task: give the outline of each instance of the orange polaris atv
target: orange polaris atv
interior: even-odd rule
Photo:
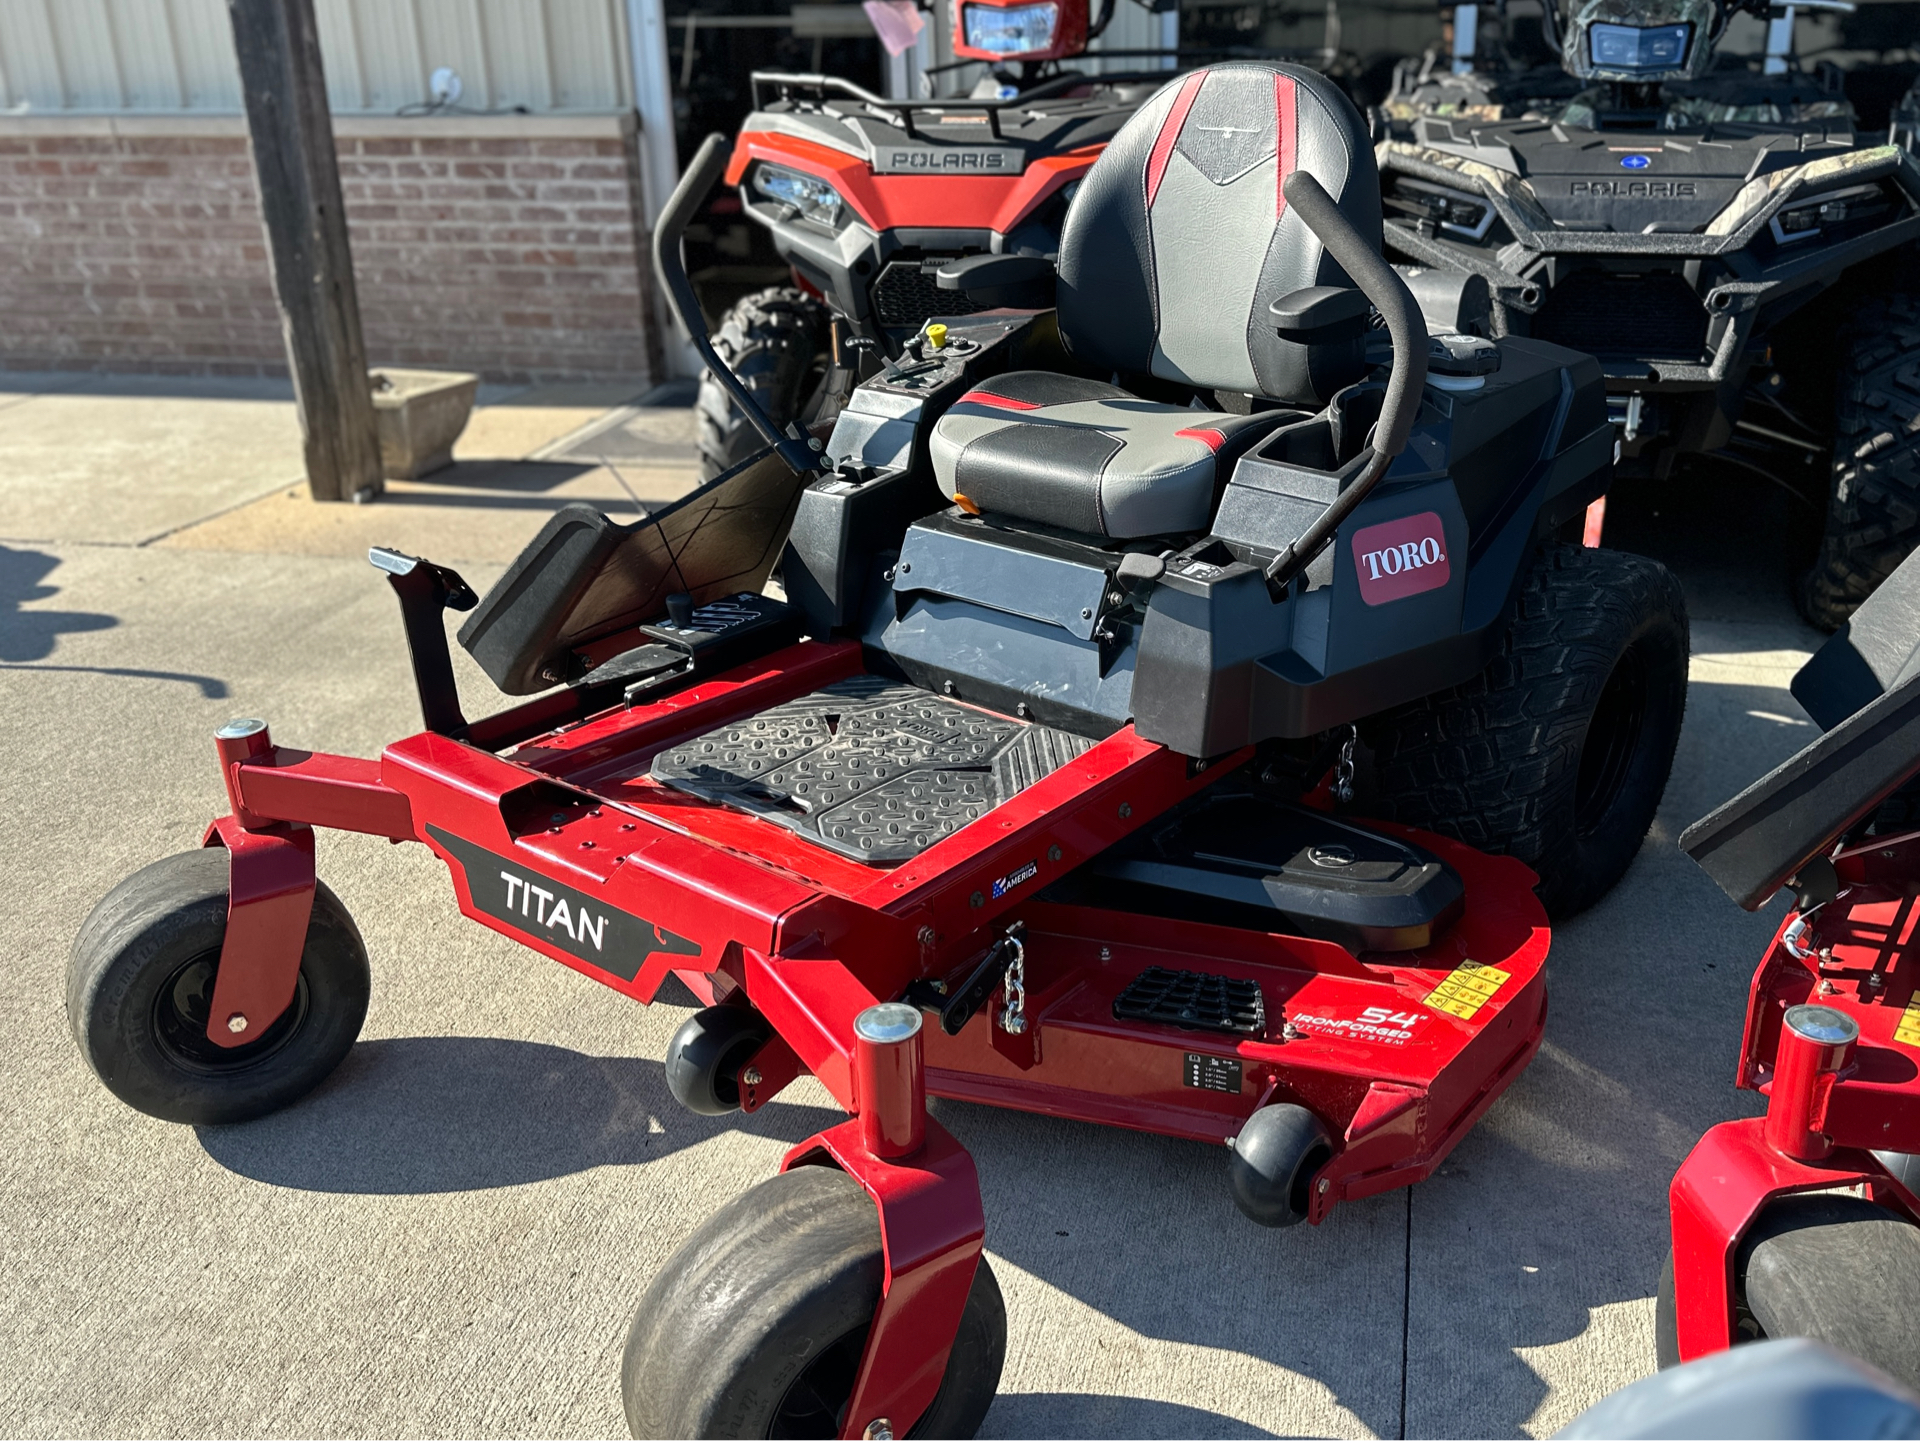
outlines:
[[[1106,144],[1169,72],[1092,76],[1060,67],[1106,29],[1116,0],[1106,0],[1091,24],[1086,0],[964,0],[953,8],[955,55],[990,67],[968,97],[889,101],[832,75],[755,72],[754,109],[742,125],[726,174],[747,216],[764,227],[795,281],[749,294],[731,307],[715,327],[714,346],[767,415],[780,426],[828,419],[860,375],[859,350],[894,358],[929,319],[977,313],[989,306],[977,296],[990,275],[1009,277],[997,303],[1042,307],[1052,304],[1052,270],[1035,262],[1057,253],[1068,200]],[[761,449],[763,442],[724,388],[706,374],[699,391],[699,445],[704,477],[716,476]],[[943,281],[941,269],[962,267]]]

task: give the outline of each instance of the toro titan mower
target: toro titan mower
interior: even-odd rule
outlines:
[[[1476,5],[1455,6],[1456,69],[1405,66],[1376,120],[1390,253],[1475,287],[1489,334],[1532,335],[1594,354],[1602,363],[1624,474],[1667,478],[1681,457],[1709,454],[1826,511],[1816,562],[1794,585],[1797,604],[1808,621],[1830,631],[1916,546],[1920,330],[1916,305],[1917,174],[1910,119],[1883,133],[1862,133],[1832,65],[1804,74],[1790,52],[1796,11],[1853,11],[1842,0],[1543,0],[1542,32],[1561,64],[1534,68],[1493,58],[1513,36],[1477,40]],[[1743,10],[1770,21],[1768,54],[1753,61],[1716,51],[1731,18]]]
[[[230,806],[199,851],[155,863],[104,898],[75,941],[68,994],[74,1037],[103,1082],[130,1105],[173,1121],[237,1122],[289,1103],[319,1082],[350,1047],[368,1001],[368,963],[351,921],[313,872],[313,826],[422,841],[447,863],[462,913],[645,1004],[675,975],[702,1001],[665,1057],[669,1089],[697,1113],[754,1112],[810,1071],[852,1117],[791,1150],[781,1170],[699,1227],[638,1303],[621,1378],[631,1428],[651,1436],[972,1434],[995,1393],[1005,1336],[973,1161],[925,1107],[929,1094],[1183,1137],[1222,1149],[1235,1201],[1257,1222],[1282,1226],[1426,1177],[1528,1063],[1543,1033],[1547,916],[1527,864],[1337,809],[1354,784],[1355,721],[1391,713],[1458,827],[1530,855],[1551,908],[1579,906],[1619,876],[1660,795],[1680,719],[1687,623],[1674,579],[1652,562],[1555,543],[1604,487],[1611,446],[1598,367],[1541,342],[1428,335],[1408,291],[1381,259],[1377,177],[1360,115],[1317,74],[1240,63],[1194,72],[1151,99],[1089,170],[1061,236],[1057,311],[996,306],[928,325],[851,398],[827,437],[782,432],[711,353],[680,257],[680,233],[727,163],[725,137],[708,138],[661,221],[656,259],[697,345],[770,448],[679,503],[630,526],[578,505],[559,511],[483,600],[429,561],[374,551],[400,599],[426,726],[370,762],[276,746],[262,721],[234,722],[217,739]],[[469,721],[455,696],[442,612],[471,609],[459,640],[515,707]],[[760,593],[778,555],[787,599]]]
[[[1794,903],[1752,981],[1736,1083],[1768,1097],[1765,1116],[1720,1124],[1707,1133],[1675,1175],[1670,1192],[1672,1251],[1657,1303],[1657,1348],[1666,1366],[1763,1337],[1809,1336],[1870,1362],[1913,1390],[1921,1344],[1921,1244],[1917,1240],[1917,950],[1917,770],[1916,581],[1921,562],[1911,556],[1794,678],[1793,692],[1826,733],[1683,834],[1680,844],[1738,904],[1756,910],[1785,884]]]
[[[764,228],[795,280],[742,297],[720,318],[712,344],[764,414],[781,427],[831,418],[856,381],[899,352],[929,319],[976,313],[994,303],[1047,306],[1053,299],[1046,281],[1014,280],[994,292],[993,270],[976,270],[967,291],[937,278],[940,268],[964,257],[991,268],[999,257],[1054,256],[1071,192],[1133,111],[1167,79],[1166,73],[1091,76],[1059,67],[1105,30],[1117,0],[1107,0],[1091,24],[1086,0],[955,0],[953,42],[956,56],[991,67],[972,96],[889,101],[839,77],[760,71],[751,76],[755,106],[742,125],[726,177],[748,219]],[[760,449],[761,437],[729,393],[710,373],[702,378],[697,403],[698,444],[704,475],[717,475]]]

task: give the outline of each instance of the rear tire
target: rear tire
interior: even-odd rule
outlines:
[[[318,1086],[346,1056],[363,1025],[370,994],[370,976],[364,944],[344,907],[324,884],[317,884],[294,999],[255,1041],[230,1049],[215,1046],[204,1034],[227,923],[229,858],[225,848],[211,847],[165,858],[128,877],[94,907],[74,941],[66,977],[69,1026],[84,1059],[107,1088],[130,1106],[158,1119],[191,1124],[229,1124],[251,1120],[287,1106]]]
[[[743,297],[724,315],[712,339],[716,350],[775,425],[782,429],[800,417],[825,373],[829,332],[829,312],[819,300],[794,287],[774,287]],[[753,455],[767,444],[759,432],[736,408],[730,396],[711,373],[702,372],[696,404],[697,440],[703,479],[712,478]]]
[[[1814,565],[1795,585],[1796,605],[1808,622],[1826,631],[1836,630],[1917,545],[1917,428],[1921,421],[1921,342],[1916,297],[1908,293],[1867,296],[1842,325],[1833,349],[1839,365],[1835,406],[1835,433],[1826,527]]]
[[[622,1359],[622,1394],[628,1426],[636,1438],[836,1437],[880,1295],[884,1271],[879,1221],[871,1201],[856,1179],[833,1167],[802,1166],[763,1182],[724,1207],[696,1230],[648,1287],[635,1313]],[[984,1256],[980,1259],[940,1391],[909,1436],[972,1437],[984,1418],[998,1385],[1005,1353],[1005,1312],[997,1282]]]
[[[1388,819],[1451,836],[1483,850],[1519,858],[1539,875],[1537,893],[1552,920],[1563,920],[1594,904],[1621,879],[1647,833],[1665,787],[1685,710],[1689,635],[1685,598],[1676,577],[1657,561],[1622,552],[1559,545],[1543,548],[1526,580],[1498,656],[1472,680],[1361,723],[1362,736],[1373,750],[1377,785],[1371,808]]]

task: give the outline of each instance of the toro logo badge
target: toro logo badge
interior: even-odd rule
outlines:
[[[1441,517],[1432,511],[1363,528],[1352,537],[1352,551],[1362,599],[1372,607],[1445,586],[1450,579],[1451,569]]]

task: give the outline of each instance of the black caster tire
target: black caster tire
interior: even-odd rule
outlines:
[[[1743,1239],[1736,1256],[1735,1336],[1738,1342],[1805,1336],[1873,1365],[1913,1390],[1921,1367],[1921,1231],[1901,1217],[1863,1198],[1815,1193],[1785,1198],[1769,1205]],[[1672,1252],[1665,1259],[1656,1300],[1655,1333],[1657,1360],[1663,1369],[1680,1364]]]
[[[744,1006],[716,1005],[697,1012],[679,1027],[669,1043],[664,1062],[665,1080],[672,1095],[684,1108],[698,1115],[717,1116],[739,1110],[741,1103],[739,1076],[742,1066],[772,1037],[771,1025],[757,1012]]]
[[[1229,1159],[1230,1188],[1236,1205],[1248,1218],[1266,1227],[1283,1227],[1297,1224],[1308,1218],[1312,1178],[1333,1153],[1333,1144],[1325,1127],[1312,1112],[1291,1103],[1274,1103],[1254,1112],[1236,1137]]]
[[[728,1204],[699,1227],[650,1284],[636,1311],[624,1351],[621,1382],[627,1423],[636,1438],[837,1437],[881,1289],[884,1267],[878,1216],[859,1182],[834,1167],[804,1166],[769,1179]],[[1005,1358],[1005,1305],[985,1256],[981,1257],[941,1390],[908,1436],[973,1437],[993,1400]]]
[[[67,1012],[73,1037],[88,1065],[113,1094],[137,1110],[163,1120],[189,1124],[231,1124],[261,1117],[295,1102],[322,1082],[349,1052],[365,1020],[371,986],[366,950],[350,916],[328,887],[317,884],[294,1000],[257,1040],[228,1051],[211,1044],[204,1033],[226,926],[230,861],[224,848],[212,847],[159,860],[126,879],[95,906],[74,940],[67,971]]]
[[[1689,648],[1688,612],[1679,582],[1660,562],[1623,552],[1557,545],[1544,548],[1526,579],[1498,656],[1473,680],[1361,723],[1361,733],[1373,752],[1378,791],[1370,807],[1382,816],[1520,859],[1539,875],[1537,892],[1550,919],[1559,922],[1593,905],[1619,881],[1641,847],[1665,788],[1684,716]]]
[[[1917,301],[1913,294],[1892,293],[1863,297],[1842,323],[1832,351],[1838,366],[1834,407],[1834,438],[1825,529],[1815,563],[1794,585],[1794,599],[1805,620],[1824,631],[1835,631],[1915,548],[1917,542],[1918,474],[1917,427],[1921,424],[1921,335],[1917,330]]]
[[[743,297],[722,318],[712,337],[716,351],[779,429],[801,418],[826,372],[830,316],[824,304],[796,287],[773,287]],[[710,373],[702,372],[696,399],[697,443],[702,479],[710,479],[740,463],[765,446],[765,439],[734,405],[731,396]]]

